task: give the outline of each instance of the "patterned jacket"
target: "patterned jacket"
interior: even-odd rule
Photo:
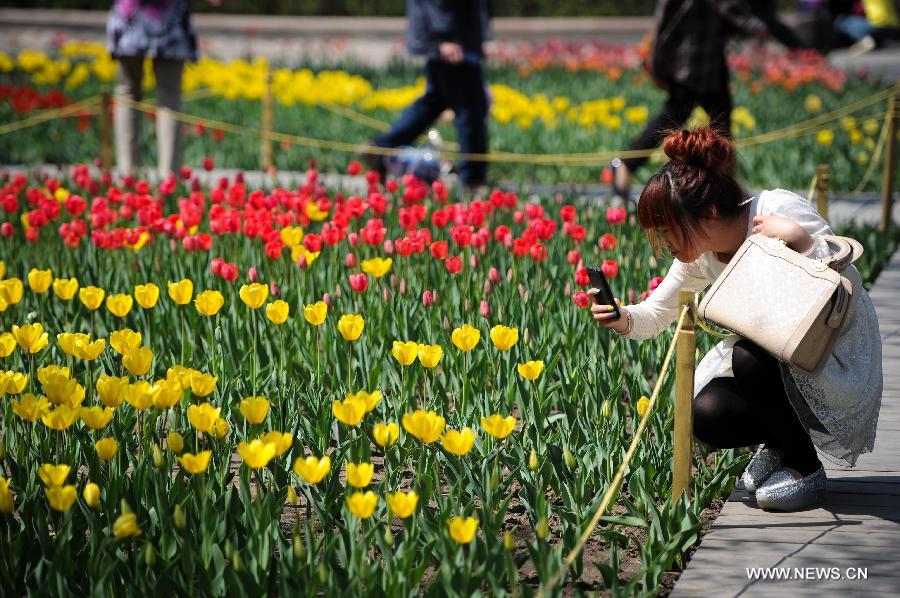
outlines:
[[[197,60],[197,51],[195,35],[190,20],[188,0],[115,0],[107,22],[107,31],[108,49],[113,57],[140,56],[176,60]]]

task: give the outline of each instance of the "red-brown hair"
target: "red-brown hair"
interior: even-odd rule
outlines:
[[[697,236],[705,236],[700,220],[711,217],[714,212],[721,218],[727,219],[737,216],[740,211],[738,204],[744,200],[745,192],[734,177],[735,163],[734,147],[729,139],[707,126],[692,131],[684,129],[671,132],[663,141],[663,149],[669,160],[649,180],[640,195],[637,213],[639,224],[645,229],[656,252],[660,252],[661,244],[655,229],[666,227],[680,231],[684,241],[694,247]]]

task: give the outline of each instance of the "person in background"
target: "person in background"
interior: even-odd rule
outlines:
[[[166,109],[178,112],[181,108],[181,87],[184,61],[197,59],[196,39],[190,20],[188,0],[114,0],[107,23],[108,50],[119,63],[114,120],[115,127],[116,160],[120,176],[131,175],[140,164],[141,112],[125,104],[122,100],[140,101],[143,96],[142,86],[144,58],[151,57],[156,83],[156,102],[159,108],[156,115],[159,175],[163,178],[179,169],[181,164],[180,125]],[[219,6],[222,0],[208,0],[213,6]]]
[[[449,107],[455,114],[454,122],[461,153],[488,153],[487,115],[488,105],[482,62],[484,57],[483,44],[489,37],[490,19],[487,0],[407,0],[407,49],[411,54],[424,57],[426,61],[424,68],[426,83],[425,93],[405,110],[389,131],[375,138],[371,143],[377,147],[392,148],[410,145]],[[482,161],[463,161],[458,164],[459,177],[466,188],[475,189],[486,184],[486,163]],[[365,154],[364,158],[368,167],[385,175],[385,162],[381,155]]]
[[[810,47],[800,39],[795,32],[780,19],[777,13],[775,0],[749,0],[749,6],[752,14],[762,21],[765,25],[773,38],[790,50],[800,49]]]
[[[733,31],[762,38],[768,35],[765,23],[753,16],[745,0],[658,0],[655,12],[655,35],[648,70],[657,84],[669,93],[662,109],[648,124],[644,130],[629,146],[627,150],[648,150],[657,148],[668,130],[685,123],[697,103],[709,114],[712,125],[721,135],[730,136],[732,100],[728,85],[729,77],[725,53],[726,41]],[[647,161],[648,157],[630,157],[625,159],[615,158],[611,165],[613,191],[625,200],[630,199],[630,186],[633,173]]]
[[[889,40],[900,39],[900,19],[894,0],[864,0],[860,2],[837,1],[830,3],[830,8],[834,15],[834,28],[842,42],[852,44],[851,52],[858,55],[881,47]]]

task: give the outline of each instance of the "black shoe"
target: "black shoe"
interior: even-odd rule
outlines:
[[[386,160],[386,156],[381,154],[372,153],[363,151],[359,156],[359,160],[363,163],[367,170],[377,172],[380,176],[381,181],[385,180],[387,171]],[[374,140],[370,140],[368,145],[375,147],[379,147]]]

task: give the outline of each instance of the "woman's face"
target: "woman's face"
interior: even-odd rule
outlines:
[[[656,233],[666,250],[676,259],[684,263],[694,262],[703,252],[702,247],[691,246],[678,229],[666,227],[656,228]],[[702,243],[703,239],[697,239],[697,243]]]

